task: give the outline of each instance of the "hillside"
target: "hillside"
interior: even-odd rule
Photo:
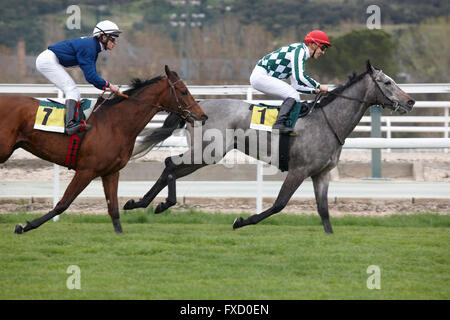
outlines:
[[[362,71],[365,59],[369,59],[389,73],[399,75],[403,81],[450,81],[448,56],[444,53],[449,51],[448,31],[449,27],[450,1],[433,0],[425,2],[417,0],[377,1],[381,15],[381,30],[369,30],[365,24],[370,14],[366,10],[373,1],[338,0],[303,1],[293,0],[206,0],[190,1],[191,6],[177,5],[175,0],[138,0],[125,2],[116,0],[82,0],[77,2],[80,9],[80,29],[69,30],[66,23],[73,13],[67,10],[72,3],[65,0],[3,1],[0,13],[0,68],[4,71],[0,78],[0,82],[46,82],[33,68],[34,57],[52,43],[66,39],[90,34],[96,22],[103,19],[114,20],[125,31],[118,47],[111,53],[98,60],[99,71],[118,82],[127,83],[132,77],[144,77],[161,72],[161,64],[168,63],[182,70],[182,74],[193,83],[247,83],[249,73],[260,57],[284,44],[301,41],[308,30],[319,28],[330,34],[334,47],[321,59],[310,63],[311,74],[325,81],[344,81],[349,73]],[[24,76],[10,71],[19,68],[15,60],[18,44],[22,40],[30,62]],[[79,83],[84,81],[81,73],[74,71],[74,76]],[[192,23],[192,28],[181,27],[183,23]],[[430,46],[429,50],[420,45],[425,41]]]

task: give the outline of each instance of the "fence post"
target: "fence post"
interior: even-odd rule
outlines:
[[[258,160],[257,161],[257,190],[256,209],[256,214],[258,214],[262,212],[263,186],[263,165],[262,161]]]
[[[253,97],[252,88],[250,85],[247,89],[247,100],[249,101],[253,100]]]
[[[53,208],[55,208],[59,200],[60,178],[59,177],[59,165],[55,164],[53,165],[54,171],[53,182]],[[63,94],[62,90],[58,89],[58,98],[63,98]],[[53,218],[54,223],[55,222],[59,220],[59,215],[58,215]]]
[[[256,175],[257,175],[256,179],[257,185],[256,209],[256,214],[258,214],[262,212],[263,184],[263,162],[259,160],[257,160],[257,171]],[[252,101],[253,99],[253,95],[252,88],[250,85],[247,89],[247,96],[246,94],[247,101]]]
[[[371,120],[371,138],[382,138],[381,129],[381,118],[382,110],[380,105],[370,106]],[[381,152],[382,151],[378,147],[371,150],[371,159],[372,179],[380,179],[382,176]]]
[[[448,106],[444,108],[444,115],[445,119],[444,126],[445,127],[444,138],[449,138],[449,108]],[[449,148],[445,148],[444,151],[446,153],[448,153]]]
[[[390,117],[387,117],[386,124],[386,130],[387,128],[386,134],[386,138],[390,139],[392,138],[391,127],[391,122]],[[389,147],[387,150],[388,154],[389,152],[390,154],[391,150]]]

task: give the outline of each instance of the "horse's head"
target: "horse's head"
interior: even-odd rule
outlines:
[[[179,115],[185,120],[192,124],[194,120],[205,121],[209,118],[207,116],[192,96],[188,89],[181,78],[174,72],[170,70],[166,64],[165,69],[167,77],[168,90],[168,94],[164,95],[164,101],[161,101],[161,105],[165,107],[167,111],[170,111]]]
[[[372,66],[368,60],[367,62],[367,70],[373,81],[374,85],[374,93],[377,103],[392,110],[396,111],[402,114],[411,111],[415,103],[415,101],[398,86],[392,78],[387,75],[383,73],[381,69],[377,69]]]

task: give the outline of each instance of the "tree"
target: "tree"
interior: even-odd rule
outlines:
[[[448,32],[450,29],[450,21],[449,16],[446,17],[434,18],[426,20],[417,26],[409,29],[401,34],[398,41],[399,43],[397,53],[401,71],[410,81],[429,82],[450,82],[450,75],[448,71],[450,68],[450,59],[448,55],[450,51],[450,42]]]
[[[372,30],[365,29],[361,30],[356,30],[339,37],[331,38],[332,47],[327,50],[326,54],[310,63],[311,73],[316,73],[323,83],[324,80],[333,81],[345,81],[346,77],[354,72],[359,73],[365,71],[366,65],[366,61],[370,60],[373,65],[382,69],[387,73],[393,75],[397,75],[397,63],[394,55],[395,45],[390,34],[382,30]]]

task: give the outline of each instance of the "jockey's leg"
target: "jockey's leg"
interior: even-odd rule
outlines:
[[[81,128],[82,124],[76,121],[76,116],[78,104],[78,101],[71,99],[66,99],[66,105],[65,126],[65,130],[67,135],[71,135],[75,133]]]
[[[300,102],[300,94],[292,86],[285,82],[272,76],[268,75],[266,70],[262,67],[256,66],[253,71],[250,77],[250,82],[253,88],[264,93],[281,97],[284,100],[282,105],[276,122],[273,128],[287,133],[292,132],[292,129],[286,126],[285,123],[293,106],[298,102]]]
[[[280,130],[280,132],[285,133],[289,133],[293,131],[293,129],[287,126],[286,127],[286,122],[289,118],[289,115],[293,106],[295,106],[296,102],[296,100],[292,98],[288,97],[290,98],[285,99],[280,107],[280,110],[278,114],[277,119],[275,123],[272,128]]]
[[[70,136],[83,126],[79,123],[75,125],[74,120],[76,112],[77,103],[80,99],[80,93],[73,79],[59,62],[56,56],[52,51],[47,49],[38,56],[36,60],[36,69],[40,72],[51,82],[64,92],[66,100],[67,111],[66,112],[66,131]],[[86,125],[85,131],[90,130],[90,126]]]

